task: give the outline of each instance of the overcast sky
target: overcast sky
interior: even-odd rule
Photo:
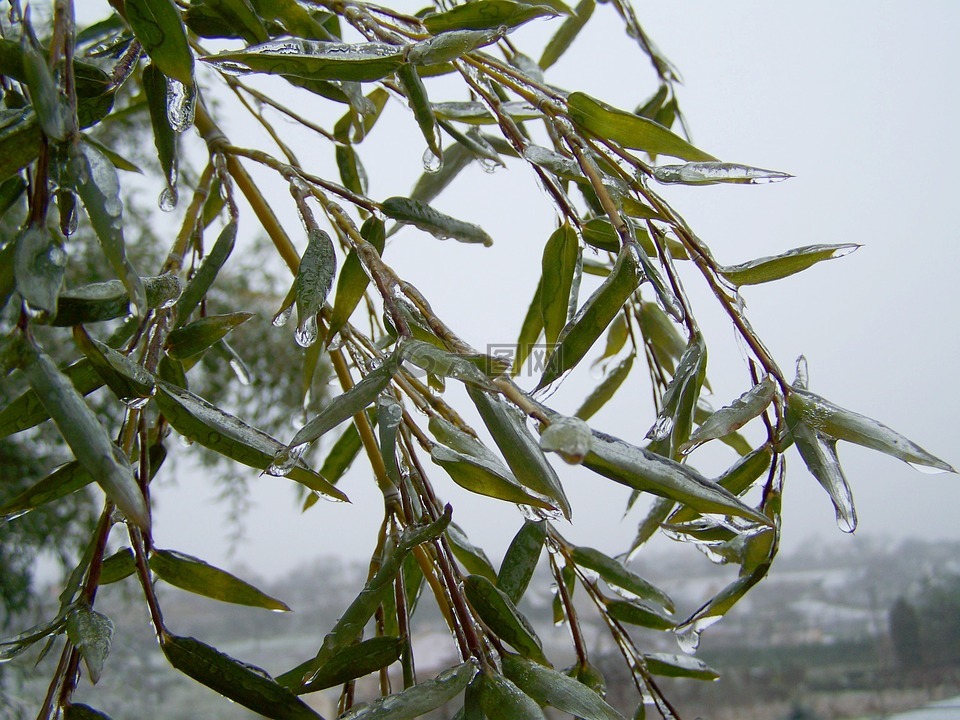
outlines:
[[[663,189],[665,194],[722,262],[731,264],[815,243],[861,243],[861,250],[784,281],[744,291],[753,325],[790,376],[797,354],[809,359],[811,388],[836,403],[882,421],[954,465],[960,464],[960,446],[955,439],[958,280],[960,262],[956,216],[960,143],[957,139],[960,5],[952,2],[734,3],[656,1],[636,5],[641,23],[686,80],[680,97],[697,145],[721,159],[789,172],[797,177],[776,185]],[[443,243],[410,229],[397,234],[384,259],[424,292],[444,319],[477,347],[514,341],[538,279],[541,247],[555,222],[555,213],[527,168],[514,164],[489,176],[473,166],[436,206],[482,225],[496,240],[492,248]],[[251,475],[251,509],[242,517],[247,539],[230,548],[227,506],[215,499],[218,489],[185,472],[157,488],[156,544],[190,553],[222,566],[245,565],[272,577],[322,553],[368,558],[383,506],[362,460],[342,485],[353,505],[320,503],[301,516],[287,480]],[[957,539],[960,480],[954,475],[927,476],[892,458],[842,443],[840,452],[861,516],[858,535]],[[581,89],[621,107],[632,108],[656,89],[648,63],[621,30],[610,6],[600,4],[589,29],[547,78],[567,90]],[[618,553],[629,541],[642,514],[635,510],[621,521],[627,491],[594,475],[557,463],[574,508],[574,525],[560,528],[575,541]],[[397,107],[361,147],[375,199],[407,193],[419,172],[423,147],[412,118]],[[829,500],[792,451],[784,500],[784,546],[787,551],[812,537],[856,543],[837,529]],[[694,276],[684,270],[711,351],[708,372],[718,407],[746,390],[744,366],[730,329]],[[460,492],[438,468],[433,479],[441,495],[454,501],[456,519],[497,561],[523,518],[505,505]],[[639,444],[653,419],[644,372],[637,366],[621,397],[596,416],[595,426]],[[550,401],[570,413],[595,381],[585,372],[571,379]],[[535,44],[534,57],[559,22],[534,22],[514,34],[517,45]],[[298,226],[287,196],[277,204],[291,231]],[[429,84],[433,101],[464,98],[447,96]],[[388,119],[406,128],[388,136]]]

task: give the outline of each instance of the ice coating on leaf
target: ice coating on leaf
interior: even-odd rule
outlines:
[[[297,343],[304,347],[312,345],[317,340],[317,327],[316,316],[322,307],[331,289],[336,271],[337,263],[332,241],[328,234],[318,229],[312,229],[309,233],[309,243],[301,259],[296,280],[296,301],[298,316],[298,325],[296,335]]]
[[[770,375],[765,378],[730,404],[711,414],[679,449],[680,454],[687,454],[700,445],[712,439],[723,437],[735,431],[763,412],[772,401],[776,390],[776,383]]]
[[[589,425],[581,419],[572,417],[558,419],[551,423],[542,433],[540,439],[540,447],[545,451],[552,451],[558,453],[568,464],[579,464],[590,450],[592,434]]]
[[[576,161],[552,150],[538,145],[531,144],[524,147],[523,157],[528,161],[561,177],[570,179],[583,178],[582,170]]]
[[[748,285],[755,285],[782,279],[805,270],[822,261],[843,257],[857,250],[861,246],[857,244],[847,243],[835,245],[816,245],[799,247],[776,256],[764,257],[736,265],[720,267],[720,272],[726,283],[736,288]]]
[[[25,301],[44,318],[53,317],[57,311],[58,301],[67,262],[67,254],[63,246],[63,241],[47,228],[30,225],[17,237],[14,259],[14,273],[18,290]]]
[[[722,183],[743,184],[762,184],[779,182],[794,176],[783,172],[767,170],[734,163],[714,162],[693,162],[679,165],[665,165],[652,168],[653,175],[659,182],[669,184],[706,185]]]
[[[406,60],[412,64],[426,66],[453,61],[464,54],[496,42],[506,35],[507,29],[505,25],[493,30],[455,30],[441,33],[433,37],[418,42],[407,48],[406,53]]]
[[[193,124],[195,116],[197,97],[196,87],[192,85],[186,85],[175,79],[167,77],[167,118],[171,128],[178,133],[182,133],[189,129]]]
[[[437,173],[443,168],[443,159],[442,155],[438,155],[432,148],[428,147],[424,152],[422,158],[422,163],[425,171],[429,173]]]

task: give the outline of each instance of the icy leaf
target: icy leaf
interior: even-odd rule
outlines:
[[[160,638],[161,650],[174,668],[220,694],[253,711],[273,720],[319,720],[319,716],[300,700],[288,689],[280,685],[264,671],[254,666],[241,662],[194,638],[177,636],[164,632]]]
[[[67,262],[67,253],[64,247],[64,240],[56,231],[40,226],[30,224],[25,227],[15,241],[14,262],[14,273],[17,289],[22,297],[34,311],[42,314],[42,319],[50,320],[57,314],[58,300],[62,285]]]
[[[596,5],[596,0],[580,0],[572,15],[565,19],[561,26],[547,44],[539,61],[539,67],[545,70],[552,66],[566,51],[589,20],[592,15]]]
[[[579,464],[590,450],[592,437],[590,427],[581,419],[574,417],[554,419],[549,426],[542,432],[539,443],[542,450],[556,452],[569,464]]]
[[[547,530],[546,523],[526,520],[511,542],[504,556],[496,581],[497,587],[509,597],[515,604],[519,602],[533,576],[543,548]]]
[[[511,376],[517,377],[530,355],[543,330],[543,317],[541,307],[541,297],[543,285],[542,276],[536,288],[533,299],[524,318],[517,342],[515,354],[512,360]]]
[[[574,415],[583,420],[588,420],[610,400],[621,386],[631,370],[635,355],[630,354],[609,372],[603,380],[585,400]]]
[[[186,591],[225,602],[285,612],[291,610],[286,604],[264,593],[248,583],[233,575],[211,565],[195,557],[171,550],[154,549],[149,561],[150,569],[166,582]]]
[[[169,121],[167,113],[167,79],[154,63],[146,65],[142,73],[142,84],[147,101],[158,159],[167,184],[167,191],[175,196],[178,177],[179,159],[177,149],[177,134]]]
[[[488,30],[504,26],[512,28],[539,17],[555,17],[558,13],[547,5],[534,5],[506,0],[475,0],[445,12],[429,14],[423,20],[424,24],[429,32],[434,35],[450,30]]]
[[[277,676],[276,681],[299,695],[317,691],[353,680],[367,675],[390,665],[398,660],[404,646],[403,639],[392,636],[377,636],[346,647],[336,654],[320,668],[314,657],[287,672]],[[304,683],[303,678],[312,676],[310,683]]]
[[[77,459],[129,520],[142,528],[148,528],[150,524],[149,510],[127,459],[111,440],[100,421],[65,375],[61,373],[48,356],[32,344],[24,342],[22,349],[24,374],[46,410]]]
[[[232,252],[235,244],[238,224],[234,221],[230,221],[222,230],[213,247],[204,259],[180,297],[176,305],[178,326],[186,323],[193,312],[214,282],[224,264]]]
[[[603,580],[613,587],[618,588],[640,599],[653,601],[671,613],[675,610],[675,606],[671,598],[664,592],[627,568],[623,563],[607,556],[599,551],[589,547],[575,547],[570,558],[579,566],[588,568],[598,573]]]
[[[802,390],[794,389],[787,397],[788,407],[797,419],[818,434],[858,444],[898,458],[914,466],[919,465],[946,472],[956,472],[953,467],[932,455],[908,439],[881,423],[833,404],[818,395]]]
[[[173,331],[167,336],[166,351],[169,356],[176,360],[183,360],[192,357],[205,351],[224,338],[236,327],[253,317],[253,313],[243,312],[221,315],[207,315]]]
[[[504,674],[527,695],[542,704],[551,706],[561,711],[586,720],[623,720],[622,716],[595,691],[578,680],[558,671],[513,654],[505,654],[502,659]]]
[[[493,240],[483,229],[476,225],[462,221],[439,212],[427,204],[409,198],[391,197],[381,203],[381,209],[386,216],[401,223],[412,225],[441,239],[451,238],[466,243],[477,243],[487,246],[492,245]]]
[[[568,110],[571,120],[586,131],[619,144],[626,148],[635,149],[652,154],[667,155],[690,161],[715,161],[715,158],[700,150],[659,124],[645,118],[622,111],[600,102],[582,92],[573,92],[568,98]]]
[[[283,40],[273,40],[238,51],[226,51],[200,59],[228,73],[262,73],[285,76],[305,80],[330,80],[368,82],[379,80],[391,74],[404,63],[402,47],[375,42],[347,43],[305,40],[292,38]]]
[[[720,273],[725,279],[737,286],[754,285],[778,280],[800,272],[820,262],[848,255],[858,249],[861,245],[848,243],[836,245],[815,245],[796,248],[780,255],[761,258],[737,265],[720,267]]]
[[[552,234],[544,247],[542,262],[542,277],[547,278],[550,282],[541,283],[540,306],[546,341],[551,347],[555,344],[566,322],[578,257],[580,253],[579,240],[575,229],[567,221]]]
[[[534,632],[529,622],[519,611],[507,595],[498,589],[486,578],[476,575],[467,575],[463,581],[464,592],[468,601],[483,621],[497,637],[509,644],[526,657],[543,665],[550,665],[543,653],[541,642]]]
[[[590,297],[562,331],[555,347],[549,358],[537,388],[541,390],[578,364],[620,311],[623,305],[636,290],[640,281],[639,248],[631,242],[622,248],[611,274]]]
[[[701,660],[689,656],[661,653],[650,653],[643,656],[648,669],[651,674],[669,677],[684,677],[711,681],[719,679],[719,674]]]
[[[445,704],[461,693],[477,673],[478,666],[475,660],[471,659],[466,662],[442,672],[434,678],[420,682],[398,693],[381,697],[366,705],[340,716],[340,720],[413,720],[421,717]]]
[[[403,359],[431,374],[444,377],[451,377],[467,384],[485,388],[491,388],[490,381],[474,363],[462,356],[441,349],[427,342],[408,338],[401,343],[401,355]]]
[[[81,602],[73,607],[67,616],[66,628],[70,640],[79,651],[87,668],[91,683],[95,684],[99,681],[107,657],[110,651],[114,627],[112,621],[104,615],[95,611],[87,604]]]
[[[675,621],[660,611],[641,602],[622,600],[607,600],[604,604],[605,612],[612,618],[620,622],[661,631],[673,630],[675,626]]]
[[[30,389],[18,396],[0,411],[0,438],[31,428],[51,417],[36,392]],[[84,358],[61,370],[80,395],[87,395],[103,385],[102,379],[88,360]]]
[[[26,82],[30,90],[30,97],[44,134],[53,141],[61,142],[67,138],[66,106],[46,59],[29,23],[28,16],[23,18],[23,31],[21,37],[21,54],[23,70]]]
[[[442,446],[435,446],[431,451],[431,459],[443,468],[458,485],[472,492],[510,502],[551,510],[555,509],[553,505],[528,493],[514,481],[512,474],[505,468],[479,458],[463,455]]]
[[[482,713],[487,718],[496,718],[506,720],[545,720],[545,716],[542,710],[535,700],[527,695],[510,680],[503,676],[495,673],[478,675],[477,681],[477,692]]]
[[[455,523],[450,522],[446,530],[446,537],[450,544],[452,552],[467,573],[481,575],[492,582],[496,581],[497,576],[489,559],[483,549],[478,547],[472,543],[466,533]]]
[[[132,407],[141,407],[156,391],[156,384],[152,375],[126,356],[90,337],[82,326],[78,325],[73,328],[73,336],[78,346],[116,396],[125,404]]]
[[[337,263],[332,241],[327,232],[314,228],[310,228],[308,245],[301,258],[295,282],[298,325],[296,336],[298,344],[304,347],[312,345],[317,340],[316,316],[323,306],[331,289],[336,271]]]
[[[433,108],[436,115],[448,120],[478,125],[495,123],[496,119],[491,113],[487,106],[477,101],[449,101],[451,102],[434,103]],[[542,117],[542,113],[529,103],[516,101],[501,104],[501,111],[518,122],[535,119]]]
[[[679,448],[680,454],[687,454],[700,445],[712,439],[723,437],[737,430],[751,420],[763,413],[772,401],[776,390],[776,383],[772,377],[766,376],[759,383],[728,405],[710,415]]]
[[[777,182],[793,177],[786,173],[747,166],[733,163],[715,162],[694,162],[681,165],[665,165],[652,168],[653,175],[659,182],[670,184],[707,185],[722,183],[739,184],[761,184]]]
[[[126,19],[144,50],[164,74],[188,86],[193,85],[193,57],[179,11],[172,0],[126,0],[125,5]]]
[[[496,42],[504,36],[506,28],[502,26],[491,29],[471,30],[456,30],[441,32],[433,37],[415,43],[406,49],[406,60],[413,65],[433,65],[450,62],[469,52]]]

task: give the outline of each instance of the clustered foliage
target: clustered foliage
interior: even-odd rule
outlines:
[[[28,488],[1,495],[0,514],[12,524],[62,503],[93,482],[104,492],[103,506],[54,617],[0,644],[0,659],[8,660],[44,640],[62,647],[39,718],[106,716],[71,699],[82,673],[96,683],[109,651],[112,623],[95,609],[98,587],[135,576],[163,653],[173,667],[236,702],[272,718],[318,718],[301,695],[340,685],[340,711],[352,718],[412,718],[454,700],[462,718],[542,718],[544,705],[591,720],[623,717],[604,700],[604,679],[592,665],[576,613],[599,612],[621,652],[638,691],[637,718],[652,706],[666,719],[676,714],[656,675],[714,679],[714,671],[690,656],[644,652],[629,626],[676,632],[686,650],[766,574],[777,550],[785,452],[791,444],[832,499],[842,530],[857,525],[852,497],[837,457],[836,442],[845,439],[939,471],[953,468],[884,426],[809,392],[803,361],[790,381],[743,314],[740,288],[783,278],[855,249],[852,245],[815,245],[733,266],[723,265],[655,189],[657,184],[773,183],[787,174],[716,160],[671,129],[682,124],[673,69],[649,41],[627,2],[607,2],[653,66],[660,85],[632,112],[550,85],[545,76],[595,11],[595,2],[530,4],[507,0],[440,1],[415,16],[352,0],[110,0],[115,12],[88,27],[76,28],[73,0],[58,0],[42,10],[13,1],[0,38],[0,212],[20,225],[0,249],[0,299],[13,319],[2,345],[3,371],[24,390],[0,411],[0,434],[11,437],[53,419],[58,453],[74,458]],[[346,500],[336,482],[360,454],[383,497],[383,516],[366,586],[319,642],[317,653],[275,679],[167,626],[153,585],[158,580],[220,600],[282,611],[283,602],[196,558],[154,546],[151,533],[151,485],[176,435],[254,471],[286,476],[307,490],[306,510],[320,496]],[[558,225],[543,245],[542,278],[525,318],[512,362],[475,350],[386,259],[389,235],[402,226],[467,243],[492,243],[484,229],[436,211],[430,203],[473,160],[489,166],[528,164],[555,207]],[[245,292],[224,292],[237,235],[241,197],[294,279],[272,323],[281,327],[295,310],[300,378],[274,391],[302,403],[328,363],[341,387],[286,443],[263,430],[274,395],[259,398],[262,412],[228,413],[229,392],[197,380],[211,358],[236,371],[228,386],[270,372],[271,357],[248,366],[227,339],[242,331],[258,304]],[[671,598],[613,557],[566,540],[561,530],[572,509],[550,454],[631,489],[657,498],[624,559],[659,531],[702,545],[715,560],[739,565],[739,577],[688,617],[677,617]],[[150,124],[165,185],[161,208],[181,207],[182,223],[173,240],[145,255],[152,276],[127,251],[132,225],[121,201],[121,173],[135,168],[110,145],[111,129],[137,115]],[[369,198],[359,149],[390,102],[408,106],[425,143],[424,174],[409,197]],[[678,269],[684,263],[701,275],[749,350],[744,394],[714,412],[700,397],[706,382],[707,348]],[[441,490],[448,477],[466,490],[521,507],[524,519],[497,571],[455,524]],[[554,618],[570,627],[576,663],[557,671],[518,606],[544,550],[556,587]],[[634,370],[644,364],[658,411],[645,438],[635,425],[622,440],[587,424]],[[463,662],[431,679],[417,675],[409,621],[423,595],[434,597]],[[583,361],[605,333],[605,376],[572,415],[548,407],[543,397]],[[334,148],[340,178],[325,177],[302,164],[269,119],[278,113]],[[305,244],[290,237],[245,166],[253,162],[287,186],[306,233]],[[233,145],[217,121],[227,102],[238,102],[281,153]],[[79,285],[67,274],[80,213],[97,240],[101,264]],[[741,456],[726,472],[708,479],[687,461],[697,447],[718,440]],[[509,36],[519,25],[551,18],[558,28],[537,61],[520,52]],[[330,129],[297,111],[296,93],[317,95],[343,112]],[[208,150],[198,173],[180,172],[179,135],[197,130]],[[515,375],[540,342],[549,350],[537,386],[523,389]],[[444,390],[462,384],[487,433],[470,428]],[[459,80],[463,95],[439,102],[426,87],[438,75]],[[318,471],[304,452],[346,422]],[[378,673],[380,698],[355,704],[355,679]],[[85,397],[102,386],[114,411],[96,413]],[[753,420],[765,429],[762,442],[751,444],[737,430]],[[246,82],[253,75],[273,76],[272,93]],[[599,277],[597,290],[581,298],[583,275]],[[108,556],[108,543],[123,532],[129,545]],[[44,344],[69,357],[60,368]]]

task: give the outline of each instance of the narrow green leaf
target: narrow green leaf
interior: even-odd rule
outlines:
[[[467,573],[481,575],[495,583],[497,575],[483,549],[474,545],[464,531],[456,523],[452,523],[447,527],[446,535],[455,556]]]
[[[177,196],[177,185],[179,161],[177,147],[177,133],[169,122],[167,110],[167,77],[152,63],[145,66],[142,72],[142,84],[148,107],[157,155],[167,185],[165,198],[175,203]]]
[[[50,414],[43,405],[36,391],[30,389],[18,396],[0,412],[0,438],[28,429],[50,418]],[[61,370],[81,395],[86,395],[103,385],[102,379],[88,360],[83,359]]]
[[[718,484],[735,495],[740,496],[758,479],[768,471],[773,458],[773,452],[770,447],[765,445],[743,456],[718,479]],[[682,507],[670,516],[670,523],[680,523],[689,522],[698,518],[700,514],[688,507]]]
[[[100,580],[101,585],[111,584],[123,580],[136,572],[136,561],[133,552],[129,547],[125,547],[104,560],[101,567]]]
[[[652,440],[649,450],[675,459],[680,459],[679,447],[689,439],[693,425],[697,406],[706,373],[706,345],[702,336],[698,333],[693,336],[678,363],[674,374],[663,395],[663,408],[646,437]]]
[[[617,600],[607,600],[605,604],[605,611],[612,618],[620,622],[661,631],[667,631],[675,628],[675,621],[658,610],[643,603],[635,601]]]
[[[409,63],[421,66],[436,65],[450,62],[469,52],[487,46],[500,40],[505,34],[504,26],[500,25],[491,29],[459,30],[452,30],[438,33],[433,37],[417,42],[406,49],[406,58]]]
[[[286,604],[264,593],[248,583],[225,571],[208,564],[198,558],[175,551],[155,549],[149,560],[151,570],[167,583],[189,592],[225,602],[285,612],[291,610]]]
[[[61,142],[67,138],[66,106],[49,66],[30,25],[27,15],[22,20],[21,51],[22,65],[27,85],[30,90],[30,97],[44,134],[54,141]]]
[[[187,27],[201,37],[240,37],[250,44],[263,42],[269,39],[269,34],[265,27],[261,18],[248,0],[204,0],[200,2],[193,0],[185,13],[184,20]]]
[[[367,375],[347,392],[334,398],[322,411],[299,430],[290,443],[291,448],[313,442],[326,432],[360,412],[375,401],[377,396],[387,387],[397,369],[399,361],[399,353],[395,352]]]
[[[221,315],[211,315],[200,318],[169,333],[166,343],[166,353],[175,360],[184,360],[204,352],[228,335],[233,329],[253,317],[253,313],[243,312]]]
[[[133,313],[140,316],[146,312],[147,304],[146,293],[142,280],[127,258],[123,233],[122,203],[120,197],[120,187],[115,168],[104,155],[87,143],[72,146],[68,170],[73,185],[82,200],[105,256],[127,290]]]
[[[50,621],[42,622],[15,636],[0,639],[0,662],[8,662],[38,642],[48,637],[54,637],[62,632],[66,621],[65,614],[62,614]]]
[[[804,390],[794,389],[787,397],[788,406],[802,422],[817,433],[864,446],[898,458],[914,466],[919,465],[947,472],[956,472],[953,467],[932,455],[908,439],[883,424],[859,414],[834,405],[820,396]]]
[[[697,658],[687,655],[681,655],[661,653],[644,654],[644,660],[651,674],[669,677],[683,677],[711,681],[719,679],[719,673]]]
[[[698,149],[666,128],[648,119],[611,107],[581,92],[574,92],[567,98],[568,110],[571,120],[583,129],[597,136],[617,143],[627,148],[643,151],[649,154],[667,155],[690,161],[716,161],[714,157]]]
[[[341,117],[334,125],[334,136],[338,142],[346,144],[353,142],[358,144],[371,131],[386,105],[389,95],[383,88],[378,87],[362,98],[361,107],[355,107],[358,103],[351,104],[350,110]],[[351,127],[354,131],[352,139],[350,133]]]
[[[566,222],[552,234],[545,245],[542,258],[542,277],[550,279],[546,284],[541,281],[540,303],[546,342],[553,347],[567,321],[567,313],[571,300],[571,294],[578,256],[580,252],[579,240],[575,229]]]
[[[655,179],[662,183],[670,184],[707,185],[724,183],[731,184],[764,184],[777,182],[794,177],[790,174],[732,163],[716,162],[693,162],[681,165],[665,165],[651,168]]]
[[[594,430],[592,452],[583,460],[585,466],[603,476],[642,492],[647,492],[685,504],[700,512],[732,515],[769,525],[771,520],[756,510],[746,505],[729,492],[689,467],[616,438]]]
[[[16,109],[0,109],[0,180],[5,180],[32,162],[37,156],[37,150],[41,135],[36,115],[31,107]]]
[[[295,335],[297,343],[303,347],[310,347],[317,340],[317,315],[323,306],[332,287],[337,265],[336,257],[332,241],[328,234],[322,230],[311,227],[308,232],[308,245],[301,258],[294,286],[298,318],[298,324]]]
[[[205,400],[184,389],[160,380],[155,400],[162,413],[173,428],[184,437],[242,464],[262,471],[284,447],[279,441],[212,405]],[[346,495],[303,464],[295,464],[290,469],[288,477],[314,491],[347,502]]]
[[[75,492],[93,482],[93,477],[76,461],[71,461],[14,497],[8,500],[0,506],[0,519],[12,519],[43,505]]]
[[[487,626],[502,640],[512,646],[524,656],[544,665],[550,665],[543,653],[541,642],[534,632],[529,622],[519,611],[511,599],[488,579],[478,575],[467,575],[463,582],[465,595],[470,604]]]
[[[423,19],[424,24],[429,32],[434,35],[451,30],[482,30],[493,29],[503,26],[512,28],[539,17],[556,17],[558,13],[552,8],[546,5],[533,5],[507,0],[476,0],[459,6],[445,12],[430,14]]]
[[[518,339],[514,358],[513,358],[511,375],[515,377],[519,373],[529,357],[543,330],[543,316],[541,310],[541,298],[543,282],[541,277],[536,288],[533,299],[523,321]]]
[[[189,87],[193,85],[193,57],[179,12],[173,0],[126,0],[125,5],[126,18],[131,28],[147,54],[164,74]]]
[[[23,343],[21,350],[24,362],[23,370],[31,386],[43,406],[57,425],[62,435],[77,459],[129,520],[142,528],[148,528],[150,523],[149,510],[127,459],[111,440],[99,420],[70,381],[40,349],[29,343]]]
[[[78,346],[117,397],[125,404],[132,407],[140,407],[157,392],[154,378],[145,370],[127,357],[104,344],[91,338],[81,325],[73,327],[73,335]]]
[[[94,685],[99,681],[107,657],[111,648],[114,625],[108,617],[95,611],[86,603],[80,602],[71,609],[66,618],[66,627],[68,636],[73,644],[79,651],[85,663],[91,681]]]
[[[378,698],[369,704],[341,716],[339,720],[414,720],[440,707],[461,693],[477,673],[478,667],[475,660],[471,659],[459,665],[444,671],[434,678],[419,683],[401,692]]]
[[[575,547],[572,552],[571,558],[576,564],[590,569],[598,573],[603,580],[613,587],[621,590],[630,595],[643,600],[648,600],[656,603],[670,612],[675,611],[675,606],[671,598],[664,592],[627,568],[623,563],[607,556],[595,549],[587,547]]]
[[[58,301],[67,262],[67,255],[64,245],[64,241],[57,231],[44,227],[31,224],[26,226],[18,236],[16,241],[13,267],[17,289],[22,297],[41,321],[52,319],[57,313]]]
[[[848,255],[858,249],[861,245],[848,243],[835,245],[817,245],[800,247],[776,256],[762,258],[737,265],[720,267],[720,273],[725,279],[737,286],[755,285],[778,280],[800,272],[820,262]]]
[[[338,278],[333,308],[329,325],[328,337],[332,338],[346,323],[361,300],[368,285],[369,279],[356,252],[351,250],[344,263]],[[385,231],[383,221],[374,216],[366,220],[361,228],[361,236],[374,246],[379,254],[384,253]]]
[[[557,474],[550,465],[536,441],[526,426],[525,419],[519,415],[515,408],[497,395],[493,395],[468,385],[466,388],[483,421],[517,480],[526,487],[549,499],[563,514],[566,519],[570,517],[571,509]]]
[[[804,421],[801,407],[788,399],[786,418],[790,433],[807,468],[829,495],[835,509],[838,527],[845,532],[852,533],[857,527],[857,518],[852,493],[837,456],[835,438],[822,435]]]
[[[625,358],[607,374],[603,380],[584,401],[574,415],[583,420],[588,420],[606,404],[616,393],[625,380],[631,370],[635,355],[631,354]]]
[[[233,250],[235,243],[237,231],[237,223],[231,219],[223,228],[212,248],[190,280],[176,304],[177,318],[177,325],[181,326],[187,322],[190,316],[206,294]]]
[[[766,376],[760,382],[731,403],[709,416],[679,448],[680,454],[685,455],[700,445],[712,439],[723,437],[737,430],[751,420],[763,413],[772,401],[776,391],[776,384],[772,377]]]
[[[433,107],[436,115],[445,119],[475,125],[493,124],[497,121],[485,104],[477,101],[453,101],[449,102],[435,103]],[[542,118],[542,112],[528,102],[514,101],[501,104],[501,112],[509,116],[517,122]]]
[[[398,660],[404,645],[402,638],[390,636],[378,636],[346,647],[334,656],[322,667],[316,667],[315,658],[307,661],[276,678],[277,682],[298,694],[313,692],[335,686],[362,677],[386,667]],[[305,677],[312,677],[311,683],[302,682]]]
[[[502,467],[501,459],[472,434],[468,433],[446,420],[438,416],[431,416],[428,422],[428,426],[431,432],[441,443],[461,454],[471,456],[487,462],[489,464]],[[503,467],[503,474],[508,473],[507,469]]]
[[[479,676],[479,697],[481,709],[486,718],[497,718],[497,720],[545,720],[545,716],[542,710],[535,700],[527,695],[510,680],[500,674],[484,674]]]
[[[766,576],[769,569],[769,563],[763,563],[750,573],[741,576],[720,591],[696,611],[686,620],[678,625],[675,630],[682,648],[689,652],[694,652],[699,642],[699,636],[707,627],[716,622],[734,606],[750,589]]]
[[[639,247],[632,243],[624,246],[610,275],[584,304],[574,317],[566,326],[560,336],[557,344],[549,358],[537,387],[538,391],[553,382],[578,364],[620,311],[623,305],[636,290],[640,281]]]
[[[526,590],[537,566],[543,547],[547,532],[546,521],[537,522],[527,519],[514,537],[505,554],[496,581],[497,587],[515,604],[519,602]]]
[[[255,10],[259,16],[267,20],[276,20],[282,23],[290,34],[297,37],[320,40],[333,40],[337,37],[320,22],[322,18],[315,18],[313,14],[295,0],[253,0]]]
[[[58,303],[57,314],[51,321],[52,325],[61,327],[103,322],[127,316],[130,312],[129,297],[123,284],[118,280],[111,280],[82,286],[61,292]],[[178,277],[171,273],[160,276],[141,278],[145,289],[147,307],[153,309],[168,305],[179,297],[182,288]]]
[[[200,59],[226,72],[239,73],[264,73],[306,80],[370,82],[382,79],[396,71],[404,62],[402,47],[383,43],[367,42],[354,44],[294,39],[270,41],[238,51],[227,51]]]
[[[239,661],[192,637],[182,637],[163,633],[160,643],[163,653],[174,668],[222,695],[247,708],[274,720],[316,720],[320,717],[286,688],[280,685],[263,670]]]
[[[469,358],[443,350],[430,343],[414,339],[405,339],[401,344],[400,353],[403,359],[431,374],[456,379],[466,384],[489,389],[491,385],[486,375]]]
[[[494,242],[483,229],[476,225],[462,221],[439,212],[427,204],[409,198],[391,197],[381,203],[381,210],[386,216],[403,224],[410,224],[441,239],[453,239],[466,243],[478,243],[488,247]]]
[[[504,674],[527,695],[543,705],[549,705],[584,720],[623,720],[623,717],[596,692],[578,680],[548,667],[535,663],[513,654],[507,654],[502,657]]]
[[[502,500],[549,510],[556,510],[553,505],[529,493],[513,480],[511,473],[505,468],[479,458],[463,455],[440,445],[431,449],[431,458],[433,462],[442,467],[457,484],[472,492]]]
[[[596,5],[595,0],[580,0],[572,15],[565,19],[560,27],[547,44],[539,61],[539,65],[544,71],[557,62],[570,46],[592,15]]]

